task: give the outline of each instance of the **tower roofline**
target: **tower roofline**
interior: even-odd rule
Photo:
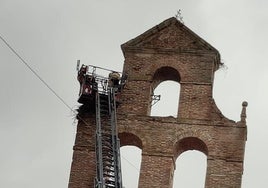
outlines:
[[[220,60],[220,54],[216,48],[215,48],[203,39],[182,23],[175,18],[176,17],[171,17],[159,24],[150,29],[136,37],[121,45],[121,48],[124,54],[131,51],[138,52],[154,53],[155,52],[174,53],[178,54],[179,53],[193,53],[200,54],[211,55],[215,57],[214,64],[215,62],[217,69],[222,64]],[[177,31],[178,30],[193,41],[190,47],[180,46],[178,46],[180,45],[167,47],[167,46],[163,47],[155,46],[148,46],[147,44],[156,36],[162,31],[167,28],[174,26],[175,26]]]

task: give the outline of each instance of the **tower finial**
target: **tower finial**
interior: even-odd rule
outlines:
[[[248,105],[248,104],[245,100],[242,104],[242,109],[240,117],[241,117],[241,122],[244,122],[245,124],[246,120],[246,116],[247,118],[246,113],[246,108]]]
[[[175,18],[183,24],[184,24],[183,19],[181,12],[181,9],[179,9],[176,14],[175,17]]]

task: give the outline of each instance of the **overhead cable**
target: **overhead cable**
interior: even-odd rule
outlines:
[[[59,100],[69,109],[78,116],[78,118],[82,121],[87,125],[89,125],[84,119],[80,117],[78,113],[69,106],[61,96],[59,96],[55,90],[50,86],[49,85],[33,68],[20,56],[17,52],[0,34],[0,38],[9,49],[15,54],[28,69],[44,84]],[[133,164],[124,157],[121,155],[123,159],[124,159],[132,166],[137,170],[138,170]],[[99,68],[98,66],[97,68]]]

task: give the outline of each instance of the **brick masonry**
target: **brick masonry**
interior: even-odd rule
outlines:
[[[244,152],[247,132],[245,117],[247,104],[243,103],[240,122],[235,122],[223,116],[217,107],[212,96],[214,73],[221,65],[219,52],[189,29],[174,18],[169,18],[136,38],[129,41],[121,46],[124,54],[125,60],[123,72],[129,76],[121,97],[122,102],[117,111],[117,121],[121,145],[133,145],[142,149],[142,158],[139,182],[139,188],[172,188],[175,163],[178,156],[186,150],[197,150],[203,152],[207,157],[207,170],[205,188],[240,188],[243,169]],[[88,122],[86,126],[83,121],[79,121],[78,125],[69,184],[69,188],[86,188],[93,187],[95,174],[95,156],[94,149],[95,139],[94,135],[95,131],[94,117],[90,115],[84,115]],[[172,80],[180,83],[180,98],[177,118],[171,117],[154,117],[150,116],[152,92],[158,84],[167,80]]]

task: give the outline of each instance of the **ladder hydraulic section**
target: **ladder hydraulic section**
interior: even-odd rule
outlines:
[[[116,121],[116,108],[115,95],[114,88],[108,88],[107,94],[97,93],[96,98],[96,151],[97,167],[96,188],[122,188],[121,170],[120,159],[120,147],[119,140],[117,136]]]

